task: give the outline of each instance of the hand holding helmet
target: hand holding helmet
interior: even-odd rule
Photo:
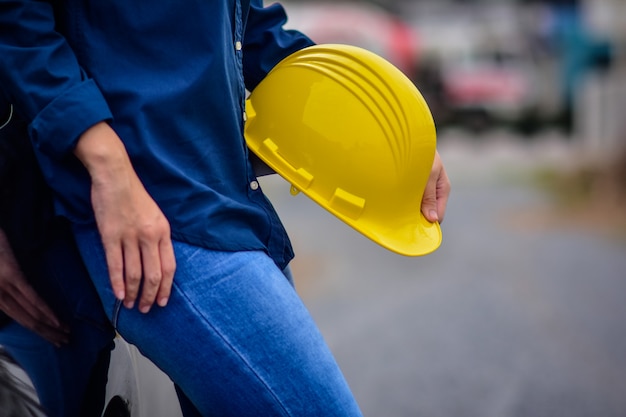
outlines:
[[[302,192],[347,224],[382,246],[397,253],[409,256],[425,255],[437,249],[441,242],[441,229],[430,213],[434,209],[442,218],[450,186],[436,151],[436,131],[429,108],[414,84],[399,70],[380,56],[358,47],[332,44],[312,46],[296,52],[279,63],[255,89],[247,101],[246,111],[248,116],[245,133],[249,148],[262,160],[290,183],[294,192]],[[420,209],[429,214],[427,218]]]
[[[426,186],[422,200],[422,212],[427,219],[432,222],[443,222],[449,194],[451,187],[450,182],[438,152],[436,152],[430,176]]]

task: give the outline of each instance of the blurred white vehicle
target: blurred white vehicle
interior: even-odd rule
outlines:
[[[112,351],[106,393],[104,417],[183,417],[172,381],[150,361],[141,354],[136,347],[124,341],[121,337],[117,336],[115,340],[115,347]]]
[[[457,5],[444,7],[444,3],[439,3],[429,8],[423,7],[415,11],[414,16],[408,18],[414,30],[419,33],[423,58],[421,64],[431,64],[438,74],[438,100],[441,104],[438,120],[442,122],[477,128],[486,128],[497,123],[529,131],[536,129],[543,120],[549,118],[558,110],[556,80],[549,76],[550,72],[537,62],[532,52],[522,24],[521,11],[508,3],[490,3],[485,8],[477,5],[464,7]]]
[[[132,345],[117,336],[115,340],[115,346],[112,351],[105,397],[105,407],[102,417],[183,417],[172,381],[150,361],[146,358]],[[27,392],[37,403],[38,401],[31,380],[23,370],[17,365],[8,364],[7,368],[16,378],[32,391]],[[0,403],[0,416],[4,415]]]
[[[470,56],[443,63],[442,68],[442,79],[445,97],[449,107],[456,117],[469,124],[487,123],[496,123],[517,124],[530,121],[537,116],[538,110],[537,95],[535,91],[537,84],[534,79],[535,75],[529,61],[524,55],[504,50],[491,50],[493,51],[477,52]]]

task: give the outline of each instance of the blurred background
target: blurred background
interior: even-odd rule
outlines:
[[[626,2],[622,0],[466,1],[434,0],[325,1],[284,0],[290,19],[286,26],[302,30],[319,43],[337,42],[362,46],[389,59],[414,81],[428,102],[437,125],[439,150],[454,186],[443,226],[443,244],[433,255],[408,259],[384,250],[343,224],[304,196],[290,196],[288,183],[276,176],[263,178],[262,185],[280,213],[294,242],[296,284],[338,360],[366,416],[517,417],[626,416],[626,42]]]
[[[291,235],[296,252],[293,264],[296,286],[333,351],[366,417],[626,417],[626,0],[394,0],[362,1],[284,0],[290,18],[286,27],[300,29],[318,43],[344,43],[364,47],[388,59],[412,79],[428,102],[437,127],[438,148],[453,184],[443,229],[443,245],[426,257],[408,258],[388,252],[349,228],[303,195],[291,196],[288,183],[274,174],[260,180]],[[107,386],[107,403],[120,394],[126,403],[112,406],[105,415],[152,416],[181,416],[171,382],[135,349],[118,337]]]

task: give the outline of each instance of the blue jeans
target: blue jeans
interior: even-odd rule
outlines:
[[[35,259],[31,259],[34,273],[30,283],[53,309],[60,319],[69,325],[71,330],[70,343],[58,348],[31,331],[14,322],[0,328],[0,343],[25,371],[33,383],[41,403],[49,417],[100,416],[103,408],[110,352],[113,347],[114,331],[102,308],[97,294],[90,281],[75,244],[69,227],[55,228],[54,236]]]
[[[75,231],[77,241],[108,316],[120,334],[137,348],[174,381],[178,392],[184,393],[182,402],[185,415],[218,416],[263,416],[332,417],[362,416],[340,370],[317,328],[294,288],[284,274],[263,251],[225,252],[213,251],[176,241],[174,245],[177,267],[170,299],[166,308],[155,307],[147,314],[124,308],[112,293],[103,251],[97,230],[77,227]],[[187,400],[195,406],[195,412],[189,411]]]

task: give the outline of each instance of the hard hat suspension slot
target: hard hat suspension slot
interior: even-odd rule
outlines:
[[[329,202],[329,206],[337,212],[354,220],[358,219],[361,215],[365,207],[365,199],[350,193],[340,188],[336,188],[334,193]]]
[[[279,149],[275,142],[268,138],[267,138],[262,142],[261,146],[258,150],[259,154],[263,156],[271,163],[271,167],[285,173],[291,173],[290,178],[293,186],[296,186],[301,189],[305,189],[309,188],[314,179],[313,175],[303,168],[296,168],[280,154]]]

